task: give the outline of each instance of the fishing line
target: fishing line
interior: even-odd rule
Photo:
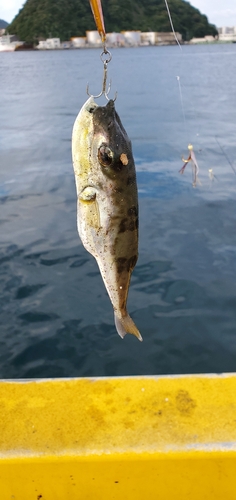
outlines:
[[[227,161],[231,167],[235,175],[236,175],[236,171],[235,168],[230,160],[228,156],[219,142],[218,138],[215,135],[215,139],[218,145],[221,150]]]
[[[183,156],[182,159],[184,161],[184,165],[180,171],[182,174],[187,164],[190,160],[192,161],[193,175],[194,177],[193,184],[195,187],[198,181],[199,184],[198,175],[199,169],[197,161],[194,152],[193,147],[191,143],[193,141],[189,141],[188,150],[190,151],[190,155],[188,159],[189,160],[184,160]],[[177,80],[181,106],[184,124],[184,126],[186,137],[190,135],[187,128],[186,115],[184,107],[184,103],[182,89],[181,85],[180,76],[176,76]],[[177,37],[174,27],[173,23],[172,18],[167,0],[165,0],[165,3],[170,23],[173,34],[176,42],[177,42],[178,46],[183,54],[181,45],[180,44]],[[195,122],[196,120],[196,112],[194,107],[193,105],[193,109],[195,117]],[[199,133],[197,132],[195,137],[199,137]]]
[[[192,142],[193,137],[196,144],[196,141],[199,137],[199,131],[198,126],[195,125],[198,124],[198,120],[195,106],[194,105],[194,99],[191,99],[191,104],[190,111],[194,116],[194,118],[195,128],[192,124],[192,132],[189,132],[189,126],[187,129],[187,121],[184,102],[183,93],[182,89],[184,88],[182,85],[180,76],[176,76],[176,78],[178,82],[178,87],[181,106],[182,113],[183,117],[185,132],[187,138],[188,136],[188,142]],[[195,133],[194,131],[193,129],[195,129]]]
[[[178,83],[179,92],[180,98],[181,106],[183,117],[185,128],[186,134],[187,132],[186,115],[184,107],[184,103],[183,96],[182,88],[180,78],[180,76],[176,76]],[[170,11],[168,3],[168,0],[164,0],[169,18],[170,23],[173,34],[176,41],[182,53],[182,48],[178,40],[174,27]],[[193,106],[193,110],[195,118],[196,121],[196,111],[194,105]],[[196,136],[199,136],[199,134],[197,131]]]
[[[172,20],[171,14],[169,8],[167,0],[165,0],[166,7],[169,18],[170,23],[172,30],[173,33],[176,41],[181,51],[182,51],[182,48],[180,44],[176,35]]]
[[[190,140],[188,148],[193,153],[194,157],[192,159],[190,154],[190,157],[185,161],[183,157],[184,164],[180,171],[182,173],[183,173],[187,163],[191,158],[193,162],[193,173],[197,182],[197,176],[199,169],[194,152],[193,151],[193,147]],[[183,118],[186,137],[188,135],[186,117],[184,106],[183,94],[181,85],[180,76],[176,76],[178,82],[178,86],[180,99]],[[167,0],[165,0],[165,3],[172,31],[175,39],[181,51],[183,50],[177,38],[173,23],[169,7]],[[227,161],[236,176],[236,170],[233,164],[225,151],[219,142],[218,138],[215,135],[215,139],[220,149]],[[192,99],[191,101],[191,102],[195,120],[195,123],[197,123],[197,119],[196,110]],[[208,170],[211,182],[216,177],[213,172],[212,168]],[[196,137],[199,141],[199,133],[197,128]],[[194,139],[195,144],[197,139]],[[194,183],[196,185],[195,180]]]
[[[107,80],[107,64],[111,61],[112,57],[111,53],[107,50],[106,43],[106,33],[104,20],[101,2],[101,0],[90,0],[90,4],[92,12],[94,17],[95,23],[103,45],[103,51],[100,55],[100,57],[104,67],[103,76],[102,90],[98,95],[93,95],[89,93],[89,87],[87,84],[87,94],[94,98],[98,98],[104,95],[108,102],[110,98],[108,96],[111,86],[111,82],[109,83],[108,88],[106,88]],[[113,102],[116,100],[117,94],[116,92],[114,97]]]
[[[185,112],[184,108],[183,97],[181,85],[180,80],[180,76],[176,76],[178,83],[178,85],[180,97],[181,106],[183,118],[184,121],[185,131],[187,134],[186,119]]]
[[[183,97],[181,85],[180,80],[180,76],[176,76],[178,82],[178,86],[180,98],[182,112],[185,130],[186,136],[187,134],[186,117],[184,107]],[[170,11],[169,7],[168,2],[169,1],[165,0],[165,3],[169,19],[172,31],[175,39],[182,53],[182,48],[178,40],[174,27]]]

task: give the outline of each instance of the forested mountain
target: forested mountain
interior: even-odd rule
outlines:
[[[19,38],[27,42],[36,42],[41,38],[58,37],[62,40],[67,40],[73,36],[85,36],[86,30],[92,30],[96,29],[90,7],[89,0],[27,0],[23,7],[8,27],[9,33],[18,35]],[[123,30],[160,31],[171,32],[170,24],[164,0],[102,0],[106,31],[110,32],[114,31],[119,32]],[[216,35],[217,31],[215,26],[208,23],[208,19],[205,15],[201,14],[199,10],[191,6],[190,3],[183,0],[169,0],[169,5],[174,25],[176,31],[181,33],[184,39],[188,40],[194,37],[201,37],[207,35]]]
[[[0,29],[4,29],[7,28],[8,24],[7,22],[1,19],[0,20]]]

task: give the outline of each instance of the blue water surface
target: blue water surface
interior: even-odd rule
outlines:
[[[0,235],[0,378],[17,378],[85,376],[107,376],[141,374],[167,374],[236,371],[236,85],[236,43],[198,46],[170,47],[147,47],[111,50],[113,57],[108,69],[112,80],[111,97],[118,91],[116,108],[132,141],[139,189],[140,227],[139,260],[133,273],[129,295],[128,308],[143,336],[143,344],[129,334],[121,341],[115,330],[112,308],[95,261],[84,249],[79,239],[76,226],[76,193],[71,158],[71,132],[76,115],[86,99],[86,86],[89,81],[91,93],[99,93],[102,81],[102,67],[99,50],[89,50],[0,53]],[[189,142],[193,144],[199,167],[198,184],[193,188],[191,164],[187,165],[184,175],[178,173],[183,164],[181,157],[187,157]]]

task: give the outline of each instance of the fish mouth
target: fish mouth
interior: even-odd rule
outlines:
[[[93,96],[91,96],[86,102],[84,108],[85,106],[85,109],[88,113],[93,114],[93,113],[98,106],[95,102]]]
[[[110,131],[115,127],[118,120],[117,119],[117,114],[115,108],[114,102],[113,100],[109,100],[109,102],[104,106],[97,106],[95,103],[95,106],[92,111],[93,115],[93,121],[95,129],[95,134],[97,131],[101,132],[101,130],[106,131],[107,134],[110,135]]]
[[[99,106],[94,100],[94,96],[89,96],[91,97],[87,100],[82,109],[83,110],[91,115],[94,115],[93,120],[100,122],[100,121],[105,123],[108,128],[109,129],[113,124],[116,116],[115,105],[114,107],[114,102],[113,100],[109,100],[109,102],[104,106]]]

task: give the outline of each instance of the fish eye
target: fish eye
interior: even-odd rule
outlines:
[[[105,167],[105,166],[109,166],[112,164],[113,158],[113,153],[109,147],[104,144],[102,144],[98,150],[98,159],[100,164]]]

